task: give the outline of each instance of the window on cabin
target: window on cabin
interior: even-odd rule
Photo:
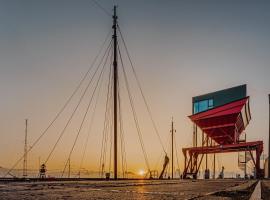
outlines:
[[[209,109],[213,108],[214,104],[213,99],[207,99],[209,100],[205,100],[199,101],[194,103],[194,114],[205,111]]]

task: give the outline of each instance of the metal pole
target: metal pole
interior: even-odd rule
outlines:
[[[69,157],[68,164],[69,162],[68,171],[68,178],[70,178],[71,167],[70,163],[70,159]]]
[[[38,158],[38,169],[39,169],[41,165],[40,162],[41,164],[40,159],[40,155]]]
[[[268,178],[270,178],[270,94],[268,95],[269,99],[269,136],[268,151]]]
[[[205,167],[207,171],[208,168],[208,155],[206,152],[205,159]],[[208,147],[208,140],[209,138],[207,134],[206,139],[206,147]]]
[[[117,179],[117,140],[117,124],[118,126],[117,119],[117,97],[117,86],[118,78],[117,59],[117,19],[116,10],[116,6],[114,6],[113,25],[112,27],[114,32],[113,34],[114,56],[113,64],[114,78],[114,179]]]
[[[174,142],[174,130],[173,117],[172,119],[171,130],[172,136],[171,134],[172,139],[171,137],[172,143],[172,164],[171,162],[172,166],[172,176],[171,174],[173,180],[174,168],[174,147],[173,149],[174,145],[173,146]]]
[[[245,153],[245,162],[244,175],[245,180],[247,177],[247,165],[246,154],[246,150]],[[245,143],[246,141],[246,133],[245,135]]]
[[[198,129],[196,124],[195,126],[195,147],[199,146],[198,145]],[[198,168],[198,164],[196,160],[196,171]]]
[[[26,177],[27,177],[27,130],[28,132],[27,128],[28,124],[28,119],[26,119],[25,122],[25,139],[24,150],[24,154],[23,169],[23,176]]]
[[[213,169],[214,167],[213,172],[213,179],[215,179],[215,175],[216,165],[216,154],[214,154],[214,159],[213,163],[214,161]]]

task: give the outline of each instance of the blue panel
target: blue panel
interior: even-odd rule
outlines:
[[[241,99],[245,97],[246,97],[246,85],[241,85],[235,87],[222,90],[211,93],[206,94],[198,96],[192,98],[193,106],[194,104],[193,110],[193,114],[204,111],[208,109],[213,108],[224,105],[231,102]],[[206,101],[204,100],[208,101],[208,105],[206,107],[203,102],[204,101]],[[199,108],[196,108],[195,110],[195,104],[198,103],[199,103]],[[201,102],[203,103],[200,104],[200,101]]]
[[[194,103],[194,114],[197,113],[205,111],[209,109],[213,108],[213,103],[214,105],[213,99],[207,99],[209,100],[205,100]]]

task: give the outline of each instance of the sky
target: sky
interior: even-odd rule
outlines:
[[[191,97],[247,83],[252,119],[246,130],[248,140],[263,140],[266,156],[268,145],[268,93],[270,93],[270,64],[270,2],[265,0],[256,1],[206,0],[202,1],[188,0],[150,0],[146,1],[116,0],[99,0],[98,2],[106,11],[102,10],[97,4],[90,0],[69,1],[69,0],[48,1],[34,0],[0,0],[0,91],[1,95],[0,108],[0,166],[9,168],[23,154],[25,119],[29,119],[28,138],[30,146],[48,125],[74,90],[94,59],[112,26],[112,18],[105,12],[111,12],[114,4],[118,4],[118,20],[138,76],[164,146],[169,147],[170,125],[173,116],[177,132],[175,136],[180,166],[183,171],[183,157],[181,149],[192,145],[192,122],[187,118],[192,112]],[[145,147],[151,168],[162,166],[162,147],[154,130],[131,72],[127,57],[123,58],[130,76],[131,86]],[[144,159],[128,101],[127,93],[120,81],[120,88],[123,93],[123,116],[128,170],[136,172],[146,168]],[[85,158],[84,167],[97,172],[99,163],[105,107],[106,80],[101,92]],[[45,160],[76,103],[77,96],[61,117],[29,154],[29,168],[38,168],[39,163]],[[51,169],[62,169],[72,145],[85,109],[85,100],[66,132],[46,166]],[[87,136],[87,128],[84,128],[78,140],[71,158],[73,169],[78,168],[82,155],[84,142]],[[237,154],[218,155],[218,170],[225,165],[225,171],[237,171]],[[90,124],[92,110],[87,118],[86,124]],[[16,168],[23,167],[21,162]],[[90,99],[90,93],[86,95]]]

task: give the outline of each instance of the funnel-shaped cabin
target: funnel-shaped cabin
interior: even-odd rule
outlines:
[[[233,144],[239,142],[240,135],[245,129],[249,122],[251,118],[249,103],[249,97],[246,96],[246,85],[239,86],[200,96],[193,97],[193,115],[189,116],[189,117],[208,137],[212,139],[218,144],[224,145],[225,144]]]
[[[261,172],[259,159],[263,149],[263,141],[248,142],[242,140],[239,138],[251,120],[251,115],[249,103],[249,96],[247,96],[247,89],[246,85],[241,85],[239,86],[198,96],[192,98],[192,115],[189,117],[194,124],[193,147],[187,148],[183,148],[183,152],[185,160],[185,168],[183,174],[183,178],[187,178],[190,175],[195,178],[201,165],[204,155],[206,159],[206,165],[207,167],[207,155],[209,154],[248,151],[256,151],[256,160],[253,156],[252,159],[256,169],[256,175],[261,177]],[[198,136],[198,128],[202,133],[202,137],[201,146],[198,146],[197,138]],[[206,168],[205,170],[209,173],[209,169]]]

